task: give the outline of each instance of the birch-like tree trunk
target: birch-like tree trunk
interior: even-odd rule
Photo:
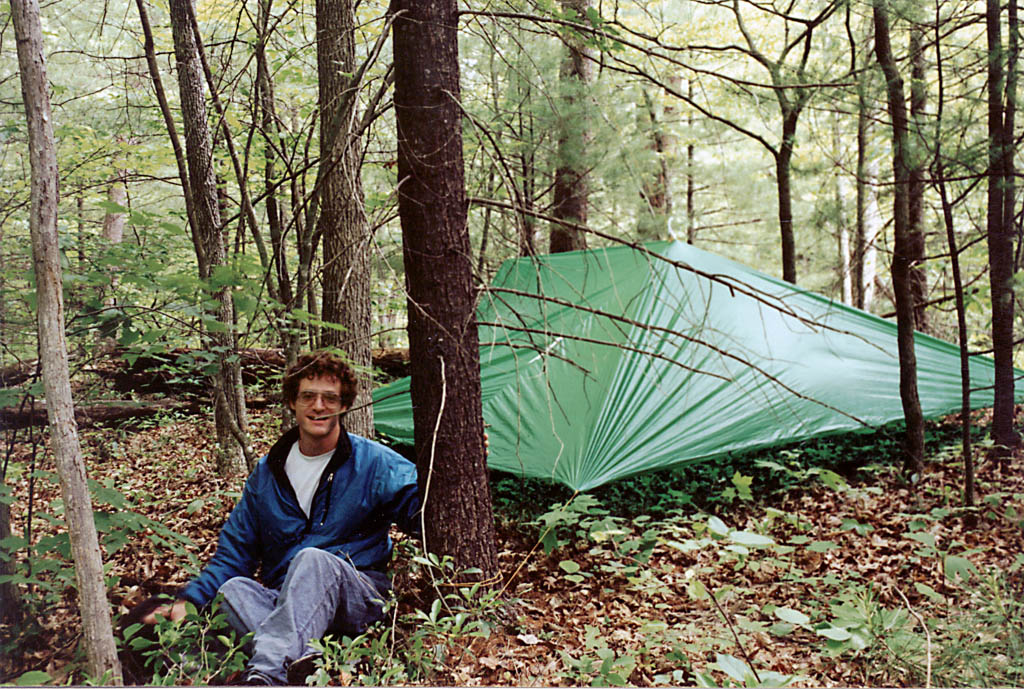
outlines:
[[[833,120],[833,152],[836,173],[835,182],[836,223],[838,248],[838,256],[837,269],[843,303],[853,305],[853,286],[851,268],[851,252],[850,229],[846,209],[846,200],[850,194],[850,180],[841,161],[843,147],[841,141],[838,115]]]
[[[121,672],[112,630],[110,610],[104,579],[103,565],[73,409],[64,327],[62,276],[57,234],[58,174],[38,4],[36,0],[11,0],[23,97],[28,129],[31,176],[31,202],[30,227],[36,283],[39,346],[51,441],[59,475],[80,603],[83,636],[90,677],[101,684],[122,684]]]
[[[927,298],[927,274],[923,265],[926,253],[923,211],[926,173],[925,167],[926,153],[929,144],[927,138],[931,128],[926,119],[927,86],[925,82],[924,31],[922,24],[916,23],[911,27],[910,36],[911,78],[910,89],[910,126],[914,144],[909,152],[908,217],[908,251],[910,287],[914,306],[915,328],[926,333],[928,329],[926,304]]]
[[[884,223],[878,199],[878,162],[872,157],[863,166],[864,174],[861,192],[863,196],[863,208],[860,226],[860,256],[860,270],[854,273],[860,277],[856,283],[860,297],[858,308],[870,311],[874,303],[877,269],[878,243],[882,233]]]
[[[586,97],[594,72],[593,50],[587,46],[580,36],[570,33],[565,35],[566,51],[561,70],[560,89],[562,93],[559,120],[557,166],[554,183],[552,215],[573,225],[586,226],[588,215],[589,195],[587,151],[592,135],[586,121],[586,108],[580,105]],[[555,222],[550,231],[550,252],[554,253],[584,249],[587,245],[586,236],[582,230]],[[588,8],[592,7],[592,0],[562,0],[563,10],[576,12],[577,17],[586,17]]]
[[[111,178],[107,190],[107,201],[121,208],[127,207],[127,173],[123,156],[118,156],[114,161],[114,173]],[[123,211],[109,206],[105,212],[102,227],[102,236],[107,247],[120,245],[122,243],[127,214]],[[119,272],[117,266],[111,265],[108,269],[109,283],[100,289],[103,294],[103,302],[106,307],[116,307],[119,282]],[[99,334],[101,341],[105,341],[107,346],[112,348],[115,344],[117,319],[112,319],[101,326]]]

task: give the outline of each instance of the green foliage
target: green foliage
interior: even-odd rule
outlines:
[[[711,672],[707,670],[694,674],[696,686],[701,687],[786,687],[799,678],[794,676],[763,670],[758,671],[750,667],[746,662],[728,654],[716,653],[716,661],[709,667],[718,670],[726,675],[726,679],[719,682]]]
[[[397,616],[397,603],[392,595],[386,602],[384,619],[392,622],[377,624],[358,636],[337,638],[330,635],[312,645],[323,654],[317,661],[317,669],[306,681],[310,684],[323,686],[330,682],[371,686],[405,684],[435,684],[443,672],[471,659],[470,646],[475,639],[488,637],[494,627],[497,613],[505,603],[500,600],[496,590],[486,588],[479,583],[460,583],[478,577],[479,573],[471,570],[457,573],[449,557],[440,558],[432,554],[426,556],[412,546],[412,565],[419,575],[432,579],[437,594],[427,610],[417,609],[405,615]]]
[[[142,658],[145,666],[153,673],[149,683],[157,686],[204,685],[212,683],[221,683],[244,668],[246,657],[242,650],[249,637],[237,638],[220,609],[221,598],[217,597],[208,612],[201,613],[189,602],[185,617],[174,622],[160,616],[148,635],[146,625],[136,623],[126,628],[123,635],[123,643]]]
[[[30,544],[26,535],[12,534],[0,542],[0,558],[14,562],[13,574],[0,575],[0,583],[10,583],[32,595],[23,596],[23,602],[28,608],[22,623],[14,628],[10,637],[0,641],[0,652],[7,653],[27,644],[44,631],[37,622],[64,603],[65,593],[77,588],[69,536],[63,524],[63,501],[59,497],[51,502],[48,511],[37,511],[34,517],[58,528]],[[101,508],[94,510],[94,517],[101,544],[109,555],[142,538],[148,539],[171,557],[187,560],[189,555],[183,546],[191,544],[190,539],[168,528],[161,523],[133,510],[133,504],[125,495],[113,487],[110,479],[103,482],[89,481],[93,504]],[[56,484],[58,479],[54,472],[36,470],[35,478]],[[117,585],[117,577],[108,574],[106,581],[108,588]],[[9,489],[5,485],[2,497],[9,500]]]

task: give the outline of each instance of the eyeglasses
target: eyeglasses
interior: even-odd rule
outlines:
[[[336,409],[341,407],[341,399],[339,395],[331,392],[301,391],[297,397],[297,402],[301,405],[306,407],[311,406],[315,403],[318,397],[322,400],[324,407],[331,409]]]

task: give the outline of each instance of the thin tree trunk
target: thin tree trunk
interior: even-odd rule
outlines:
[[[870,123],[862,93],[859,98],[860,104],[857,114],[857,152],[856,175],[856,214],[852,263],[852,271],[854,291],[854,305],[859,309],[870,310],[870,300],[866,298],[865,287],[868,283],[865,273],[866,254],[869,244],[867,237],[867,223],[868,193],[874,194],[868,180],[867,147],[867,130]]]
[[[215,268],[227,264],[225,240],[223,233],[204,91],[204,75],[199,55],[198,38],[193,29],[191,0],[170,0],[170,14],[175,50],[186,154],[194,213],[196,249],[200,278],[205,281],[210,279]],[[217,288],[215,295],[217,302],[216,320],[222,325],[216,332],[207,332],[207,338],[218,359],[218,372],[213,378],[214,407],[219,446],[218,469],[222,475],[244,473],[255,464],[255,457],[249,444],[247,415],[243,393],[238,384],[240,380],[234,335],[234,307],[230,286]]]
[[[655,167],[652,174],[646,175],[641,190],[641,197],[644,203],[638,214],[638,234],[641,238],[664,239],[668,236],[668,223],[671,216],[670,171],[668,159],[675,144],[675,139],[664,120],[672,113],[668,108],[659,117],[657,100],[646,88],[643,92],[645,111],[649,121],[650,133],[649,147],[655,158]],[[679,79],[675,78],[674,89],[678,90],[680,86]]]
[[[797,108],[787,109],[783,106],[783,135],[775,156],[777,182],[778,208],[782,258],[783,280],[795,284],[797,280],[795,242],[793,224],[791,177],[791,163],[795,142],[796,128],[800,112]]]
[[[578,37],[568,33],[564,39],[567,43],[566,52],[561,71],[562,109],[559,115],[558,162],[554,183],[552,216],[579,226],[587,225],[589,198],[587,152],[592,136],[587,123],[586,108],[582,106],[593,78],[594,66],[591,52]],[[555,223],[550,230],[550,252],[555,253],[585,249],[587,245],[586,235],[579,229]],[[574,11],[578,17],[586,17],[588,8],[592,7],[592,0],[562,0],[563,11]]]
[[[281,306],[275,309],[282,347],[287,352],[298,353],[299,345],[295,324],[291,318],[291,311],[295,306],[291,278],[287,261],[287,248],[285,243],[284,214],[278,199],[278,187],[273,183],[276,178],[275,165],[280,138],[272,85],[266,51],[269,34],[272,0],[260,0],[257,17],[257,29],[258,35],[255,53],[257,69],[257,103],[262,132],[264,137],[264,194],[268,229],[270,233],[273,270]],[[291,419],[291,414],[284,410],[285,415]],[[294,358],[287,362],[294,363]]]
[[[846,212],[846,200],[849,195],[849,180],[845,172],[845,166],[840,161],[842,154],[842,145],[839,128],[839,117],[833,117],[833,152],[836,173],[835,182],[836,219],[838,250],[838,276],[842,301],[849,306],[853,304],[853,286],[851,271],[851,247],[849,225]]]
[[[523,209],[517,216],[519,256],[533,256],[537,255],[536,236],[536,221],[534,216],[536,185],[536,165],[534,143],[535,132],[532,113],[529,108],[519,107],[517,117],[520,140],[527,142],[519,155],[522,180],[522,201]],[[518,103],[529,104],[532,96],[532,86],[530,80],[524,77],[516,70],[511,78],[515,80],[516,87],[519,91]]]
[[[356,91],[359,85],[356,75],[354,6],[351,0],[316,0],[316,14],[320,120],[320,182],[322,186],[320,198],[319,232],[322,236],[324,269],[322,304],[323,321],[343,326],[343,330],[324,328],[322,346],[337,347],[345,352],[360,381],[359,392],[345,422],[347,429],[363,436],[373,436],[372,386],[369,233],[365,213],[361,171],[361,141],[354,129],[358,119]]]
[[[935,183],[939,192],[943,221],[945,227],[954,287],[954,296],[956,308],[961,379],[961,442],[964,465],[964,479],[963,504],[969,507],[976,504],[975,469],[971,438],[971,406],[970,402],[971,384],[968,334],[962,275],[960,270],[959,251],[956,240],[953,207],[948,195],[943,158],[941,137],[936,136],[933,163]],[[938,92],[936,102],[937,111],[935,116],[934,131],[941,131],[945,98],[943,58],[940,37],[941,27],[939,6],[936,6],[935,37],[935,55]],[[974,519],[972,514],[968,519]]]
[[[122,684],[122,677],[112,630],[110,611],[104,579],[103,565],[73,409],[64,327],[61,268],[57,235],[58,173],[38,5],[36,0],[11,0],[11,8],[16,38],[21,84],[29,136],[29,153],[31,172],[31,205],[30,226],[36,282],[39,345],[52,448],[58,469],[81,609],[82,632],[90,677],[101,684]]]
[[[695,177],[695,138],[693,130],[695,120],[692,109],[687,114],[687,139],[686,168],[687,172],[686,193],[687,241],[691,245],[696,243]],[[694,97],[693,85],[694,81],[691,78],[688,82],[688,97],[691,102]]]
[[[107,247],[120,245],[122,241],[127,215],[124,211],[111,208],[105,211],[102,228],[102,236]],[[115,160],[115,171],[107,191],[107,201],[124,209],[127,205],[127,191],[126,187],[127,171],[124,167],[124,160]],[[113,265],[108,268],[109,282],[101,291],[105,293],[102,300],[106,307],[115,307],[117,303],[117,293],[119,285],[118,269]],[[116,335],[117,319],[112,319],[101,326],[99,335],[102,340],[107,340],[110,347],[115,344],[113,339]]]
[[[886,0],[874,0],[873,11],[876,56],[886,79],[888,106],[893,134],[894,204],[895,243],[891,269],[897,314],[897,336],[900,366],[900,392],[906,424],[904,470],[909,474],[920,474],[923,470],[924,446],[924,421],[918,394],[916,354],[914,347],[914,304],[909,275],[912,259],[909,253],[909,182],[908,120],[903,91],[903,82],[897,70],[891,49]]]
[[[911,27],[910,36],[911,78],[910,91],[910,114],[913,140],[915,144],[908,153],[909,161],[907,253],[910,264],[909,273],[910,287],[914,305],[915,328],[923,332],[928,332],[926,304],[928,298],[927,275],[923,265],[925,257],[925,236],[923,224],[923,215],[925,182],[924,155],[911,153],[918,150],[925,151],[928,144],[924,136],[925,128],[927,85],[925,81],[925,64],[922,43],[924,29],[922,24],[916,23]]]
[[[412,402],[414,411],[415,449],[425,521],[424,550],[452,555],[458,569],[477,567],[488,580],[498,572],[491,498],[485,461],[478,342],[474,316],[474,296],[463,170],[457,29],[458,11],[456,0],[396,0],[391,4],[394,13],[393,44],[396,80],[394,98],[398,135],[398,193],[408,294]]]
[[[862,235],[862,246],[860,256],[860,277],[858,283],[861,302],[857,307],[870,311],[874,303],[877,268],[878,242],[884,226],[880,205],[878,201],[878,166],[876,161],[869,159],[864,168],[864,177],[862,183],[862,190],[864,198],[864,207],[861,221]]]

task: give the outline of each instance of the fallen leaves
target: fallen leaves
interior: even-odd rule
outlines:
[[[994,464],[980,462],[978,481],[985,510],[983,528],[966,528],[950,500],[959,494],[959,467],[935,462],[917,485],[907,486],[894,470],[877,472],[844,491],[813,483],[764,503],[745,503],[723,515],[700,518],[706,529],[696,534],[689,522],[645,522],[642,529],[662,529],[648,560],[638,563],[616,552],[616,541],[622,534],[605,528],[597,539],[578,538],[547,556],[533,550],[535,534],[499,519],[499,562],[511,581],[506,610],[487,638],[470,640],[438,667],[437,683],[467,686],[560,686],[577,683],[560,652],[572,659],[635,659],[629,683],[643,685],[669,678],[674,683],[693,683],[695,670],[703,671],[719,654],[743,658],[723,616],[709,600],[714,595],[759,669],[801,676],[800,685],[829,687],[868,684],[877,676],[854,655],[831,658],[820,651],[825,639],[844,635],[841,627],[809,628],[825,615],[828,598],[842,581],[855,580],[871,588],[885,607],[904,608],[901,592],[915,611],[927,617],[945,606],[970,603],[949,579],[969,572],[1007,570],[1024,547],[1020,515],[1024,515],[1024,462],[1016,461],[1013,474],[997,475]],[[121,613],[155,592],[168,592],[185,583],[214,550],[217,535],[243,480],[215,476],[212,429],[206,420],[185,419],[156,428],[124,434],[111,431],[83,433],[91,477],[104,479],[133,501],[131,508],[190,538],[191,544],[166,544],[152,531],[141,533],[109,558],[112,605]],[[63,593],[61,606],[47,611],[34,642],[0,661],[0,679],[30,669],[43,669],[56,676],[73,671],[78,613],[73,589]],[[33,540],[58,533],[62,526],[38,518],[59,497],[54,483],[35,481]],[[417,608],[429,607],[430,585],[396,572],[400,618]],[[28,472],[23,470],[14,486],[13,528],[21,534],[27,510]],[[277,415],[267,412],[252,418],[262,448],[277,436]],[[14,461],[27,468],[32,448],[18,445]],[[338,676],[335,683],[351,683],[356,678]],[[921,550],[944,551],[944,559]]]

